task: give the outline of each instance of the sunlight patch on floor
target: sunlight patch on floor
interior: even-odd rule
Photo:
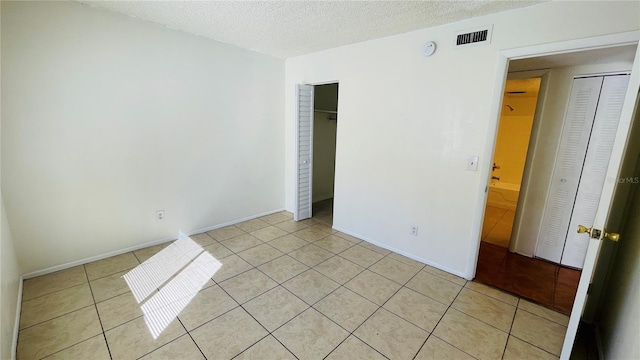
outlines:
[[[202,288],[223,265],[208,252],[187,236],[176,241],[123,276],[138,303],[142,303],[141,308],[144,314],[145,321],[154,339],[156,339],[190,302]],[[152,296],[148,298],[156,289],[160,290]]]

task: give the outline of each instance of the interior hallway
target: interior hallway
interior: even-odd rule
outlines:
[[[581,271],[569,268],[536,258],[531,258],[514,253],[508,251],[514,216],[514,211],[487,206],[483,226],[482,239],[475,280],[491,285],[566,314],[570,313],[576,293]]]

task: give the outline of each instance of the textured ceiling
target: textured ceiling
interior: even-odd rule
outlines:
[[[542,1],[496,1],[492,0],[474,1],[190,1],[93,1],[83,0],[79,2],[125,14],[137,18],[240,47],[283,58],[299,55],[457,21],[477,16],[533,5]]]

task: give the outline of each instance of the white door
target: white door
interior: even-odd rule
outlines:
[[[312,187],[313,131],[314,87],[310,85],[297,84],[296,89],[296,169],[297,173],[296,180],[296,205],[294,213],[294,221],[306,219],[312,217]]]
[[[606,178],[604,183],[593,223],[581,225],[602,229],[607,221],[612,203],[618,176],[621,168],[624,152],[627,144],[628,136],[635,109],[636,100],[640,86],[640,46],[636,53],[633,69],[625,95],[624,102],[610,156],[606,173]],[[587,291],[592,279],[602,240],[589,237],[587,251],[577,291],[561,353],[561,359],[569,359],[575,338],[579,322],[583,312],[587,297]],[[621,241],[625,241],[623,233]],[[587,233],[581,235],[587,237]],[[577,229],[570,229],[571,232]]]
[[[555,166],[541,230],[536,249],[536,256],[558,263],[577,268],[582,268],[587,250],[588,240],[572,231],[580,224],[593,222],[599,202],[609,160],[630,75],[617,75],[615,76],[578,78],[574,81],[561,140],[561,144]]]
[[[595,217],[606,175],[607,168],[612,149],[629,80],[629,75],[621,75],[619,76],[608,76],[604,78],[594,122],[584,163],[580,183],[576,197],[563,252],[560,264],[582,269],[587,250],[588,241],[585,237],[572,230],[581,224],[591,224]]]
[[[574,80],[565,117],[558,153],[554,168],[548,195],[535,252],[535,256],[557,263],[560,262],[575,198],[582,171],[582,167],[598,102],[598,97],[602,83],[602,77],[580,78]]]

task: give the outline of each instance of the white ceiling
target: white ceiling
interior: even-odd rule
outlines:
[[[79,2],[110,10],[186,32],[281,58],[289,57],[397,34],[457,21],[477,16],[529,6],[546,0],[516,1],[496,0],[468,1],[433,1],[429,0],[415,1],[392,0],[374,1],[183,1],[101,1],[79,0]]]

